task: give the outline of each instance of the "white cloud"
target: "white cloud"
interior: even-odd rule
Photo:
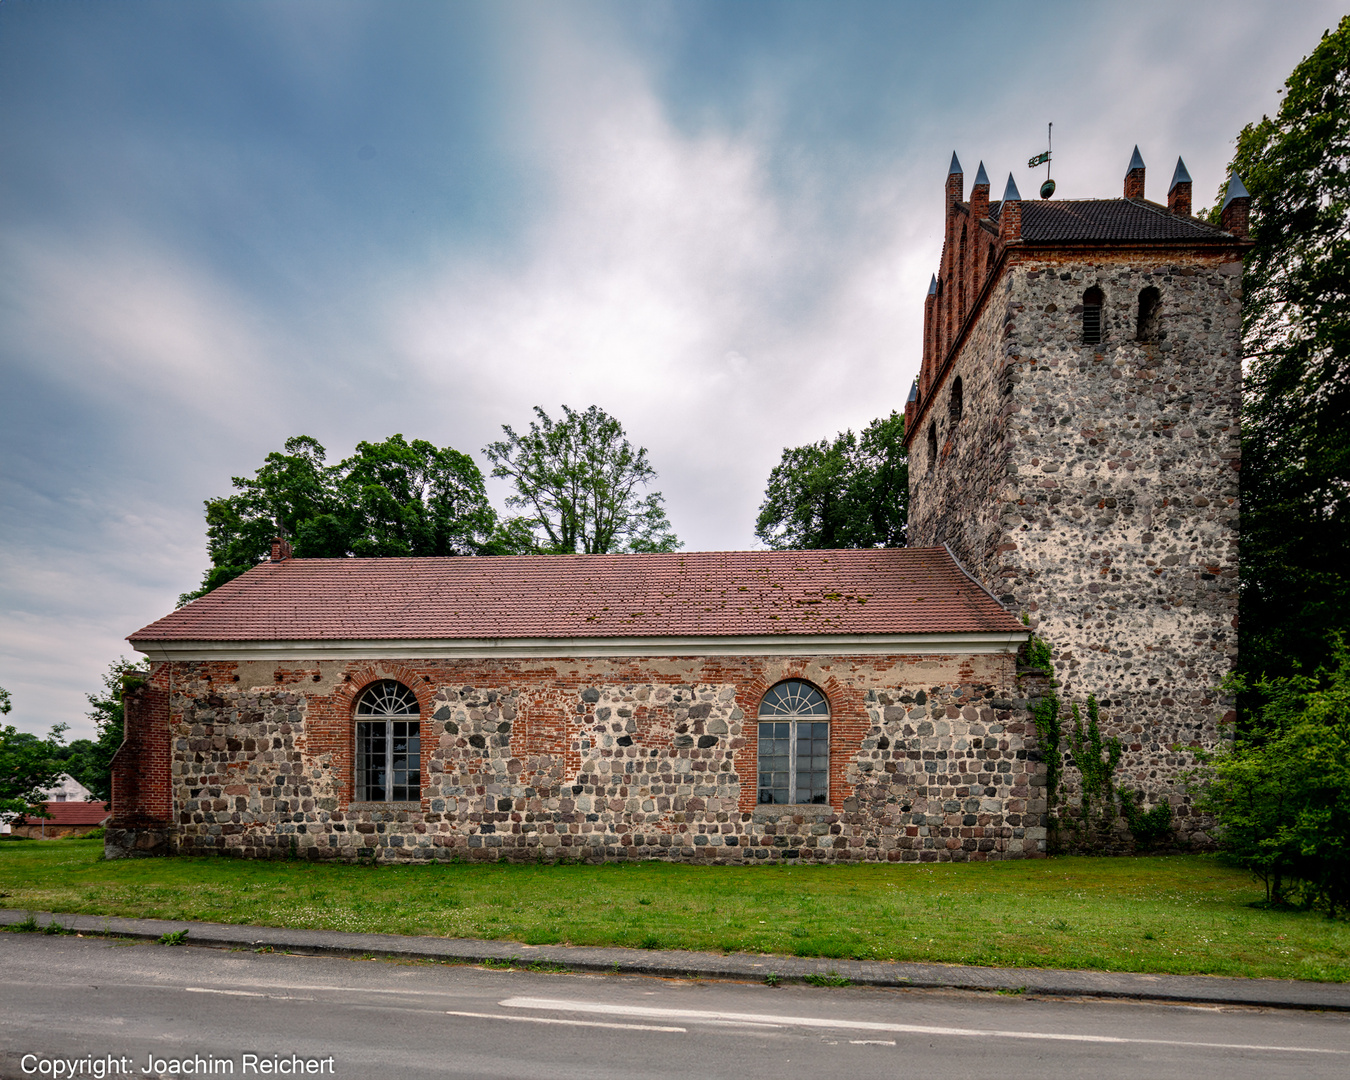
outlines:
[[[258,329],[259,313],[186,251],[158,244],[141,234],[119,232],[98,236],[6,235],[0,257],[8,267],[6,292],[12,312],[7,325],[13,363],[35,369],[45,377],[63,383],[70,394],[148,394],[161,401],[198,410],[206,400],[228,407],[246,394],[253,398],[253,411],[270,408],[268,398],[256,395],[255,385],[266,372],[272,342],[264,343]],[[225,408],[216,410],[217,419],[229,416]]]
[[[788,204],[774,188],[765,161],[769,149],[755,138],[714,131],[688,136],[671,125],[641,68],[555,26],[535,47],[532,143],[552,179],[551,204],[523,260],[510,264],[460,260],[395,314],[395,335],[416,363],[418,380],[467,400],[465,408],[520,424],[533,404],[600,404],[623,420],[633,438],[651,448],[677,529],[692,547],[748,547],[763,482],[783,446],[818,438],[903,402],[904,357],[913,356],[920,332],[903,287],[923,280],[912,255],[912,220],[898,213],[893,179],[854,220],[853,235],[830,235],[809,203]]]

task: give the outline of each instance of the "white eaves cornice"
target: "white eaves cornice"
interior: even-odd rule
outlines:
[[[348,660],[539,658],[665,657],[720,655],[793,656],[806,655],[918,655],[989,654],[1014,652],[1029,638],[1031,632],[997,632],[902,634],[772,635],[572,638],[302,640],[296,641],[237,641],[177,640],[132,642],[134,648],[155,661]]]

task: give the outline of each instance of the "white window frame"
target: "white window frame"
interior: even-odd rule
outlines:
[[[369,685],[359,697],[354,712],[354,801],[361,803],[420,803],[422,788],[421,742],[422,738],[420,706],[412,690],[396,680],[383,679]],[[366,759],[365,742],[368,735],[362,728],[371,729],[382,724],[384,728],[383,735],[384,745],[382,771],[384,777],[383,798],[371,798],[371,786],[367,778],[373,767]],[[396,777],[394,748],[395,724],[414,724],[416,735],[402,737],[416,739],[415,753],[409,752],[404,758],[405,764],[415,761],[415,765],[404,770],[405,776],[415,776],[416,783],[395,784]],[[396,786],[404,789],[405,798],[394,798]]]
[[[757,715],[756,806],[828,805],[830,786],[829,763],[832,740],[832,724],[828,700],[822,692],[804,680],[790,679],[776,684],[764,696]],[[765,742],[761,726],[768,724],[788,724],[788,768],[787,803],[762,802],[765,791],[780,790],[772,786],[766,787],[761,784],[762,777],[773,774],[761,771]],[[802,724],[825,725],[826,764],[823,773],[823,791],[816,790],[816,785],[812,784],[813,801],[808,803],[798,802],[800,728]]]

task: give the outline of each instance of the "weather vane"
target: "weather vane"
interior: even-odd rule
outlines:
[[[1033,168],[1045,163],[1047,170],[1047,176],[1040,188],[1040,195],[1042,199],[1048,199],[1053,195],[1056,186],[1054,180],[1050,178],[1051,147],[1052,143],[1051,137],[1053,125],[1051,121],[1048,125],[1047,134],[1047,150],[1030,158],[1028,162],[1028,167]]]

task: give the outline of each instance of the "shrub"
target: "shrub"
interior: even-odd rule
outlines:
[[[1333,667],[1319,669],[1313,677],[1296,674],[1232,687],[1239,692],[1250,690],[1260,705],[1227,745],[1203,759],[1196,777],[1200,791],[1199,809],[1216,817],[1219,837],[1231,858],[1254,873],[1264,884],[1268,904],[1292,903],[1325,909],[1332,916],[1350,906],[1350,649],[1337,640]]]

